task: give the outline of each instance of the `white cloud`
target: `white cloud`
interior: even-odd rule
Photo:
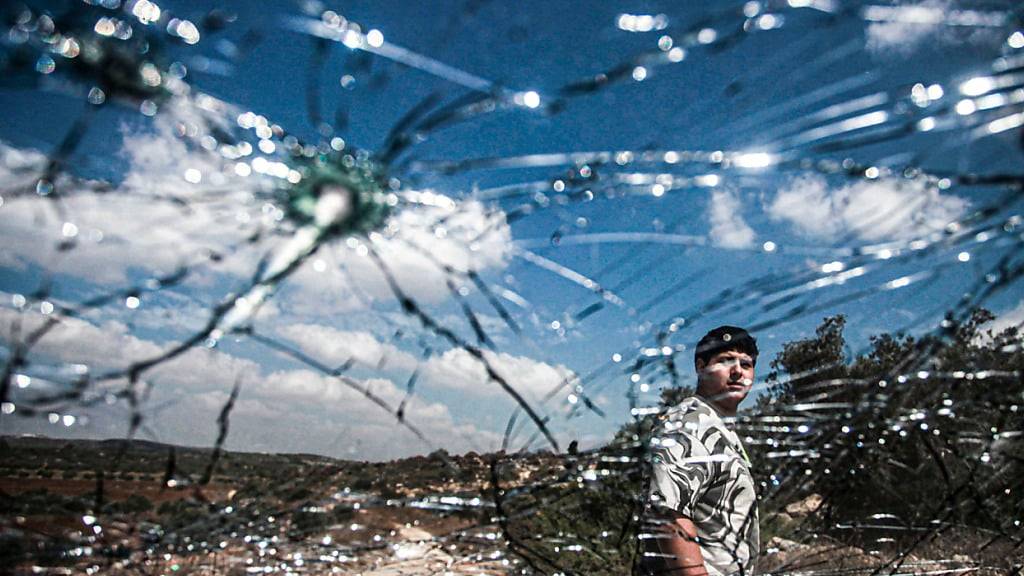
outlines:
[[[982,330],[990,330],[994,334],[998,334],[1008,328],[1014,326],[1020,326],[1024,325],[1024,299],[1013,308],[1006,310],[999,314],[995,320],[983,326]]]
[[[382,370],[400,377],[410,374],[420,362],[417,357],[394,344],[384,343],[368,332],[339,330],[324,326],[303,324],[287,326],[279,331],[282,335],[298,345],[304,352],[331,366],[338,366],[353,358],[363,365],[375,368],[380,365]],[[462,348],[452,348],[440,354],[432,356],[422,362],[420,380],[425,385],[480,397],[508,397],[507,393],[496,383],[489,380],[484,363]],[[574,376],[573,371],[562,365],[553,365],[526,357],[484,350],[483,354],[492,367],[514,388],[535,401]]]
[[[495,269],[504,269],[511,257],[511,233],[503,212],[489,210],[477,201],[454,202],[446,198],[439,206],[406,206],[400,209],[385,226],[383,233],[372,235],[372,245],[399,286],[407,295],[426,303],[438,303],[450,297],[447,280],[460,283],[459,278],[445,271],[444,265],[456,271]],[[301,286],[305,294],[319,294],[318,301],[344,299],[353,307],[359,306],[348,287],[350,278],[357,283],[359,292],[373,300],[393,301],[393,295],[384,275],[375,261],[365,253],[365,246],[338,241],[322,249],[326,265],[319,271],[308,265],[298,272],[292,281]],[[324,286],[340,287],[334,292],[324,292]]]
[[[866,46],[869,51],[880,55],[894,52],[905,55],[911,52],[929,36],[934,36],[939,28],[943,26],[942,17],[951,4],[949,0],[927,0],[923,2],[904,2],[897,6],[873,8],[880,20],[868,24],[865,30]],[[868,15],[870,16],[872,8],[868,7]]]
[[[351,405],[352,402],[360,402],[365,399],[365,395],[349,386],[341,379],[333,377],[308,369],[273,372],[260,382],[256,389],[261,398],[291,403]],[[391,381],[383,379],[371,379],[359,382],[364,390],[382,398],[397,408],[402,395]]]
[[[417,362],[415,357],[392,344],[381,343],[374,335],[364,331],[347,331],[319,325],[303,324],[293,324],[280,329],[280,333],[286,338],[297,344],[304,352],[331,366],[337,366],[353,360],[364,366],[374,367],[385,365],[389,369],[410,372],[415,369]]]
[[[425,445],[399,423],[396,416],[387,413],[367,398],[360,390],[365,390],[382,399],[395,410],[406,395],[392,381],[380,378],[349,380],[357,389],[339,379],[308,370],[295,370],[272,373],[246,392],[278,411],[281,418],[297,422],[308,422],[313,428],[297,431],[303,441],[317,443],[316,437],[333,437],[344,430],[346,443],[358,443],[363,454],[376,458],[391,458],[425,452],[433,447],[443,447],[451,451],[492,450],[497,448],[500,436],[494,431],[482,430],[473,424],[455,422],[447,406],[439,402],[429,402],[414,395],[406,405],[405,413],[407,422],[423,433],[430,445]]]
[[[47,157],[37,150],[13,148],[0,140],[0,172],[3,176],[5,182],[19,181],[27,184],[37,178],[39,173],[44,170],[47,163]]]
[[[429,358],[423,367],[422,376],[424,380],[437,386],[479,396],[508,396],[498,383],[491,381],[483,364],[464,349],[451,349],[438,356]],[[535,401],[553,390],[575,374],[563,365],[552,365],[526,357],[488,351],[484,351],[484,356],[495,371],[509,383],[509,385],[528,399]]]
[[[198,260],[209,251],[223,252],[225,247],[246,237],[243,222],[254,222],[260,217],[259,206],[251,203],[251,191],[262,186],[256,178],[243,179],[234,173],[232,164],[204,150],[192,151],[175,133],[179,124],[186,121],[197,131],[193,120],[183,120],[184,103],[155,118],[154,131],[124,134],[122,153],[131,163],[122,183],[112,191],[99,182],[77,180],[64,176],[57,179],[55,192],[60,202],[27,194],[8,198],[0,209],[5,225],[0,230],[0,242],[6,247],[0,264],[19,268],[24,263],[35,264],[99,284],[123,283],[132,269],[164,274],[181,265]],[[0,179],[7,181],[34,181],[41,174],[47,158],[38,152],[21,150],[0,143]],[[204,178],[199,185],[186,181],[185,172],[189,169],[198,169]],[[70,239],[76,246],[66,253],[58,247]],[[237,264],[244,270],[251,268],[254,259]]]
[[[284,249],[290,237],[267,235],[260,244],[249,245],[244,241],[259,228],[278,229],[274,214],[260,198],[273,184],[265,177],[236,175],[234,162],[193,144],[202,138],[202,125],[188,105],[179,103],[158,115],[150,132],[124,132],[122,154],[130,164],[122,182],[113,190],[96,193],[97,184],[61,178],[56,185],[61,198],[61,212],[49,200],[31,195],[5,198],[0,210],[6,225],[0,229],[0,265],[21,269],[28,263],[99,285],[126,284],[132,271],[164,275],[181,266],[204,262],[208,253],[224,256],[210,269],[242,279],[250,278],[260,258]],[[450,297],[443,265],[458,270],[502,269],[510,259],[511,232],[503,213],[475,201],[456,202],[440,194],[412,193],[431,202],[402,204],[378,234],[373,235],[373,245],[403,290],[410,296],[426,303],[442,302]],[[391,291],[377,264],[365,254],[365,247],[338,238],[321,247],[316,255],[287,279],[285,289],[294,291],[290,311],[316,316],[362,309],[379,301],[394,302]],[[47,158],[38,152],[15,149],[0,143],[0,179],[31,182],[44,167]],[[68,230],[74,230],[74,249],[62,250]],[[192,145],[178,137],[178,133],[195,134]],[[200,183],[187,182],[186,171],[200,176]],[[198,281],[211,282],[211,274],[200,274]]]
[[[234,170],[234,163],[214,152],[203,149],[196,145],[206,134],[210,116],[199,114],[191,99],[174,99],[154,118],[152,130],[141,131],[125,126],[121,129],[123,141],[120,154],[130,162],[121,187],[136,194],[150,196],[165,196],[184,199],[206,196],[211,188],[216,187],[220,195],[234,196],[238,191],[269,188],[273,183],[269,178],[256,175],[245,177],[238,176]],[[186,179],[187,171],[193,179],[198,174],[199,182],[192,182]],[[191,143],[179,137],[178,134],[189,134]]]
[[[87,365],[92,375],[124,368],[138,362],[155,358],[167,352],[173,344],[160,344],[132,335],[126,324],[111,319],[96,325],[83,319],[62,317],[32,348],[30,358],[44,362]],[[160,386],[171,386],[183,391],[194,392],[230,388],[236,378],[252,379],[258,376],[259,368],[254,362],[229,355],[214,349],[192,348],[173,359],[157,365],[152,369],[142,374],[142,378]],[[20,334],[25,335],[42,325],[50,318],[34,312],[21,313],[8,309],[0,309],[0,334],[12,334],[15,326],[20,325]]]
[[[448,298],[447,275],[440,267],[445,264],[456,270],[503,268],[510,258],[511,232],[502,211],[489,209],[478,201],[457,202],[441,194],[412,192],[414,202],[399,207],[372,240],[374,247],[403,290],[412,297],[429,302],[438,302]],[[183,175],[188,169],[198,170],[213,188],[231,191],[215,211],[230,218],[212,226],[231,229],[231,218],[247,222],[257,220],[264,204],[252,200],[274,186],[267,178],[239,177],[234,174],[234,165],[211,153],[190,149],[176,133],[201,130],[204,120],[196,116],[196,107],[179,104],[168,114],[157,115],[156,132],[139,136],[126,135],[123,150],[132,165],[123,186],[151,191],[158,194],[182,196]],[[392,299],[392,294],[376,263],[366,255],[362,238],[352,243],[340,238],[321,247],[316,255],[288,279],[288,286],[298,292],[292,303],[294,311],[322,314],[326,311],[346,312],[363,308],[365,303],[355,296],[349,285],[354,281],[363,295],[372,301]],[[234,270],[243,278],[253,270],[250,261]],[[202,191],[202,186],[183,186],[187,192]],[[286,238],[269,251],[284,249]],[[273,223],[263,218],[263,224],[272,227]],[[201,222],[197,226],[211,226],[210,222]],[[318,259],[322,261],[316,266],[311,265]],[[235,239],[243,236],[235,231]]]
[[[918,237],[941,229],[962,217],[969,207],[968,201],[957,196],[945,195],[921,181],[898,179],[865,180],[831,190],[825,178],[818,175],[807,175],[795,179],[786,187],[778,192],[767,208],[768,215],[774,220],[793,224],[796,230],[808,236],[827,239],[850,235],[865,241],[902,240]]]
[[[130,270],[138,269],[161,274],[172,272],[180,266],[202,260],[202,255],[208,250],[218,251],[238,235],[232,228],[202,209],[184,213],[180,207],[142,197],[116,194],[101,195],[86,193],[73,195],[60,201],[68,216],[64,222],[48,207],[31,198],[13,199],[0,208],[6,223],[0,232],[0,240],[7,249],[3,265],[16,266],[22,261],[45,266],[56,272],[68,274],[87,281],[100,284],[124,283]],[[76,246],[66,255],[59,247],[64,238],[65,221],[77,228]]]
[[[316,452],[338,456],[377,459],[402,457],[442,447],[454,452],[497,449],[501,434],[481,428],[477,422],[456,422],[446,404],[413,396],[404,410],[408,421],[423,432],[429,443],[424,445],[398,423],[396,417],[367,399],[363,391],[369,391],[397,410],[406,393],[389,379],[377,378],[344,381],[312,370],[281,370],[263,375],[256,363],[215,349],[195,348],[142,374],[143,381],[153,382],[153,394],[143,408],[144,424],[158,433],[161,440],[187,445],[208,445],[217,434],[217,417],[236,381],[241,384],[241,394],[231,415],[230,447],[251,450]],[[31,350],[32,367],[64,362],[89,365],[93,375],[162,354],[170,347],[133,336],[125,325],[111,321],[98,326],[81,319],[65,318]],[[70,405],[66,412],[91,417],[92,424],[71,430],[49,427],[36,420],[16,419],[5,425],[4,432],[41,432],[53,435],[68,434],[75,437],[106,437],[126,431],[129,412],[101,405],[94,408]],[[22,322],[22,334],[39,326],[46,318],[36,313],[0,309],[0,334],[10,334],[15,322]],[[14,402],[26,401],[28,393],[15,389]],[[331,443],[341,435],[345,440],[337,446]],[[114,390],[123,385],[123,381],[110,383]]]
[[[487,314],[480,309],[474,309],[474,315],[481,328],[490,340],[496,344],[503,345],[509,343],[511,339],[507,337],[512,333],[510,327],[500,316]],[[440,323],[458,332],[464,329],[468,332],[471,328],[465,314],[450,313],[442,316],[435,316],[434,319]]]
[[[45,356],[62,362],[94,365],[103,369],[108,369],[158,355],[165,349],[156,343],[139,339],[129,334],[127,326],[120,322],[108,321],[99,326],[81,319],[71,318],[62,318],[32,349],[33,353]],[[4,336],[19,333],[23,336],[33,332],[45,324],[51,317],[34,312],[20,312],[6,308],[0,310],[0,331]]]
[[[429,253],[433,258],[458,270],[503,267],[510,257],[509,246],[511,239],[511,232],[502,211],[488,209],[484,204],[474,200],[456,202],[446,199],[438,205],[429,207],[422,206],[399,212],[393,222],[397,236],[403,242],[384,248],[384,254],[403,259],[403,263],[411,265],[424,260],[424,252]],[[406,243],[410,244],[416,248],[406,247]]]
[[[157,292],[143,292],[138,296],[140,303],[138,309],[130,310],[125,308],[120,315],[121,319],[138,329],[152,330],[165,335],[175,334],[192,334],[202,329],[209,321],[213,312],[208,304],[200,300],[183,295],[180,291],[161,290]],[[271,300],[264,303],[255,313],[254,319],[261,322],[272,321],[281,314],[277,301]],[[84,314],[88,318],[103,319],[113,314],[110,308],[104,308]]]
[[[128,287],[141,276],[166,274],[185,264],[208,263],[211,251],[225,255],[222,261],[192,267],[194,274],[173,290],[141,294],[142,308],[129,312],[123,304],[89,309],[82,318],[65,318],[32,349],[35,366],[66,363],[88,365],[92,374],[126,367],[135,361],[157,357],[175,345],[170,335],[197,331],[213,311],[204,307],[254,276],[259,260],[290,240],[285,229],[277,224],[261,198],[267,180],[236,175],[235,163],[193,144],[202,140],[201,125],[188,107],[161,112],[148,132],[125,132],[122,154],[130,166],[115,189],[97,192],[102,186],[62,176],[57,182],[61,212],[51,200],[33,195],[3,197],[0,264],[17,272],[34,265],[55,276],[62,289],[82,285],[89,294]],[[250,360],[217,349],[194,348],[142,375],[155,386],[147,406],[169,404],[168,410],[147,413],[147,422],[169,442],[198,445],[208,444],[216,433],[216,417],[235,381],[242,382],[242,394],[233,413],[230,446],[247,449],[298,450],[371,458],[404,456],[425,450],[408,435],[395,436],[396,419],[338,380],[310,371],[273,371],[271,358]],[[343,317],[345,327],[357,325],[355,312],[378,316],[377,308],[394,311],[395,299],[377,265],[354,243],[338,237],[322,247],[286,281],[262,311],[260,332],[273,333],[276,327],[310,355],[336,366],[353,357],[374,370],[386,359],[377,374],[403,380],[419,363],[415,356],[360,329],[339,330],[311,324],[287,324],[299,318]],[[424,305],[445,303],[450,297],[447,281],[463,282],[441,269],[444,265],[458,271],[504,268],[510,259],[511,231],[502,213],[475,201],[458,202],[435,193],[430,203],[402,205],[371,242],[405,293]],[[500,436],[476,420],[456,423],[446,404],[413,397],[407,409],[408,418],[439,446],[455,451],[496,449]],[[45,155],[0,145],[0,179],[33,183],[47,162]],[[525,387],[542,389],[541,382],[554,379],[537,363],[509,356],[495,358],[495,363],[518,388],[518,368],[526,371]],[[101,437],[126,427],[111,421],[124,406],[69,408],[96,416],[90,430]],[[397,408],[405,394],[390,379],[359,380]],[[16,321],[38,326],[41,315],[0,309],[0,330],[5,338]],[[344,434],[346,446],[359,446],[354,455],[335,448],[330,441]],[[286,234],[264,233],[258,244],[244,242],[259,228]],[[58,245],[72,236],[76,245],[68,251]],[[460,374],[464,386],[467,370],[439,370],[446,374]],[[189,144],[177,137],[177,133],[197,134]],[[492,384],[490,394],[505,394]],[[158,341],[139,337],[156,333]],[[114,390],[125,382],[110,382]]]
[[[890,6],[882,4],[863,7],[863,14],[868,23],[865,29],[865,41],[867,50],[878,57],[891,58],[893,54],[908,55],[927,42],[939,42],[950,45],[969,44],[984,44],[1001,41],[1005,27],[1005,15],[997,10],[986,10],[978,4],[964,5],[953,0],[913,0],[898,2]]]
[[[444,265],[458,272],[472,269],[478,271],[504,269],[511,257],[511,232],[502,211],[490,211],[476,201],[455,202],[446,198],[441,207],[425,206],[404,206],[386,223],[381,233],[372,234],[372,238],[337,239],[323,246],[285,282],[282,291],[287,291],[287,309],[295,314],[320,318],[332,314],[342,314],[395,303],[395,297],[379,265],[367,252],[369,242],[404,293],[422,304],[430,305],[445,302],[451,297],[447,284],[449,280],[458,285],[467,283],[460,274],[445,272]]]
[[[724,248],[735,249],[748,248],[752,246],[756,237],[755,233],[744,219],[741,212],[742,206],[738,198],[732,193],[721,190],[716,190],[711,194],[708,217],[711,228],[710,235],[712,242],[716,245]]]

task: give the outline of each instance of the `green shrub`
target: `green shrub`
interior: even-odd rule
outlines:
[[[871,338],[867,352],[847,359],[842,317],[826,318],[813,338],[789,343],[771,364],[776,371],[801,375],[781,383],[777,372],[768,377],[778,383],[769,399],[762,401],[750,419],[756,431],[758,419],[799,416],[814,424],[805,434],[793,432],[780,438],[787,450],[814,449],[816,458],[767,458],[768,446],[747,445],[762,487],[770,487],[768,507],[781,506],[815,492],[825,497],[817,528],[867,520],[874,514],[892,514],[899,525],[921,525],[937,518],[985,529],[1010,530],[1024,514],[1024,500],[1007,498],[1024,474],[1024,439],[1013,435],[999,438],[998,433],[1019,429],[1019,416],[1007,409],[1024,397],[1024,381],[1018,376],[1024,368],[1020,334],[1012,327],[999,334],[983,333],[981,327],[995,317],[980,309],[958,324],[950,320],[947,331],[919,338],[885,334]],[[845,408],[791,410],[792,405],[810,400],[831,403]],[[957,374],[991,373],[980,382]]]
[[[615,575],[631,573],[637,550],[637,521],[643,495],[641,469],[633,464],[615,464],[601,463],[601,456],[618,456],[622,450],[613,445],[602,452],[595,453],[585,461],[573,459],[566,468],[561,481],[536,483],[513,493],[503,501],[502,510],[507,518],[507,531],[515,550],[546,573]],[[581,483],[583,470],[592,470]],[[601,469],[608,470],[608,475],[602,475]]]

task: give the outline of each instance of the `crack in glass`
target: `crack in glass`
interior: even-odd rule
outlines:
[[[648,499],[652,450],[676,440],[663,424],[668,410],[695,390],[689,359],[700,333],[725,321],[744,324],[765,346],[751,405],[726,421],[746,444],[757,485],[762,539],[757,572],[780,574],[1021,573],[1024,536],[1021,321],[1024,50],[1021,10],[1010,3],[769,1],[651,11],[568,8],[572,22],[557,23],[542,5],[513,9],[484,2],[453,3],[426,17],[407,7],[351,7],[352,15],[313,1],[258,16],[230,3],[206,10],[142,1],[20,2],[5,7],[0,59],[9,125],[0,129],[3,294],[0,399],[6,465],[4,557],[16,571],[243,573],[640,573],[645,541],[664,535]],[[72,496],[51,480],[58,462],[85,468],[61,478],[82,484]],[[446,21],[436,39],[407,30],[419,18]],[[267,473],[253,451],[295,453]],[[35,435],[72,439],[120,437],[123,442],[46,444]],[[39,512],[70,521],[43,527]],[[54,490],[30,491],[15,478]]]

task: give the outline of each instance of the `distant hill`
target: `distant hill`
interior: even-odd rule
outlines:
[[[101,473],[108,479],[163,482],[173,480],[173,486],[189,485],[199,482],[240,486],[251,484],[292,484],[302,480],[322,479],[331,486],[348,486],[355,490],[370,491],[388,496],[410,495],[431,492],[461,492],[478,490],[488,483],[490,455],[475,454],[451,455],[442,450],[423,456],[415,456],[386,463],[351,461],[310,454],[277,454],[223,451],[214,459],[214,449],[181,446],[145,440],[108,439],[104,440],[76,440],[31,436],[0,436],[0,478],[51,478],[93,480]],[[561,468],[552,455],[540,454],[502,455],[502,459],[513,469],[532,469]]]
[[[84,488],[73,483],[54,483],[54,481],[94,481],[101,476],[110,481],[132,482],[139,489],[182,487],[200,483],[227,486],[261,485],[293,476],[307,475],[316,469],[322,475],[335,475],[344,470],[350,470],[357,476],[362,464],[307,454],[269,454],[224,451],[216,455],[212,448],[185,447],[145,440],[108,439],[104,440],[73,440],[31,436],[2,436],[0,442],[0,479],[34,480],[34,484],[5,485],[5,490],[20,491],[31,486],[55,492],[80,494]],[[125,486],[121,492],[128,493],[138,490]]]
[[[66,439],[52,438],[43,436],[25,435],[17,436],[5,435],[0,437],[0,447],[4,446],[16,449],[33,449],[50,450],[63,448],[67,446],[85,450],[119,449],[126,444],[133,450],[166,450],[173,445],[164,443],[146,440],[105,439],[101,440],[87,439]],[[201,448],[175,447],[179,449],[185,449],[204,450]]]

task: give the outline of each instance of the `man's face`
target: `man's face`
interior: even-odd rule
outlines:
[[[715,403],[726,413],[735,413],[736,408],[749,392],[753,383],[754,373],[754,360],[748,354],[738,351],[724,351],[713,356],[705,363],[699,359],[696,365],[698,373],[698,393]]]

